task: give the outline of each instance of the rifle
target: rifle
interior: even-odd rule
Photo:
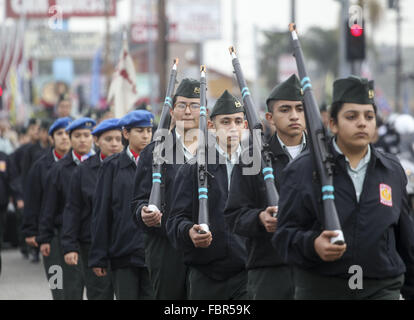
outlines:
[[[206,69],[203,64],[200,69],[201,74],[200,79],[200,109],[199,130],[199,134],[197,156],[198,187],[199,199],[199,216],[198,222],[202,229],[198,233],[205,233],[209,232],[208,192],[207,167],[207,143],[208,139],[207,120],[206,95]]]
[[[261,154],[261,169],[264,179],[267,198],[268,206],[278,206],[279,196],[275,186],[272,163],[272,156],[269,144],[265,141],[264,136],[263,125],[258,119],[255,106],[252,99],[241,69],[240,63],[236,55],[233,45],[229,50],[232,57],[232,62],[234,70],[241,92],[242,96],[250,132],[253,139],[253,148],[256,148],[256,154]],[[260,137],[253,133],[255,129],[260,129],[261,133]],[[261,146],[261,150],[258,150],[259,146]],[[277,213],[272,215],[276,217]]]
[[[165,99],[160,119],[160,122],[156,132],[155,131],[154,137],[155,145],[153,154],[152,177],[153,177],[152,184],[151,192],[148,204],[148,209],[152,211],[160,210],[159,209],[161,206],[161,194],[162,172],[161,174],[163,160],[162,155],[163,146],[165,139],[165,137],[162,132],[169,129],[171,118],[169,110],[172,106],[173,101],[171,97],[173,93],[175,88],[177,72],[178,58],[176,58],[171,71]],[[141,214],[137,212],[136,215]],[[160,225],[156,226],[160,228]]]
[[[345,243],[334,201],[333,172],[333,165],[332,156],[328,151],[326,130],[323,125],[319,111],[312,89],[311,81],[306,72],[302,50],[298,37],[295,24],[291,22],[289,29],[295,58],[304,96],[305,115],[308,133],[310,137],[310,143],[311,151],[318,175],[322,185],[322,197],[325,228],[329,230],[337,231],[338,236],[331,238],[329,242],[340,245]]]

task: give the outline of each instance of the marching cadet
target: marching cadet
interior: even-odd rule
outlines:
[[[378,151],[370,145],[376,126],[376,107],[374,101],[373,80],[351,76],[334,81],[330,125],[334,138],[328,143],[335,167],[333,181],[333,192],[335,203],[346,244],[331,244],[330,238],[337,236],[337,232],[326,230],[322,219],[321,186],[314,178],[314,169],[310,153],[303,154],[290,164],[281,183],[279,210],[278,227],[272,241],[278,253],[287,262],[295,266],[296,299],[399,299],[401,290],[403,297],[409,299],[414,298],[414,224],[408,205],[406,189],[407,179],[403,169],[395,156]],[[349,277],[356,272],[353,282]]]
[[[25,193],[25,202],[23,223],[23,227],[22,231],[26,242],[29,246],[39,248],[36,238],[39,230],[39,219],[42,206],[42,201],[46,188],[46,177],[53,164],[63,158],[66,153],[70,150],[71,146],[69,136],[65,129],[70,123],[73,120],[69,117],[57,119],[50,127],[48,133],[53,142],[53,147],[36,161],[33,165],[28,174],[27,183],[30,192]],[[47,278],[49,280],[51,276],[49,269],[52,265],[56,265],[60,263],[59,250],[57,249],[58,243],[57,239],[54,235],[50,243],[50,256],[43,256],[43,261]],[[63,300],[63,290],[51,289],[53,300]]]
[[[49,139],[50,135],[48,133],[51,123],[47,120],[41,120],[39,127],[39,134],[38,132],[39,140],[32,142],[25,153],[23,157],[22,164],[22,181],[23,187],[24,192],[27,192],[24,189],[27,185],[27,176],[30,169],[36,160],[42,156],[49,151]]]
[[[204,234],[200,234],[201,227],[198,223],[198,209],[199,205],[198,196],[198,167],[194,157],[191,164],[184,164],[178,171],[176,180],[173,185],[174,195],[166,227],[168,235],[171,239],[184,253],[184,262],[189,266],[188,277],[188,299],[194,300],[207,299],[239,300],[246,298],[247,273],[245,269],[246,255],[244,239],[230,231],[224,220],[224,210],[230,184],[230,179],[234,164],[238,161],[241,149],[240,144],[243,129],[247,128],[247,123],[244,119],[244,110],[240,102],[226,90],[217,101],[212,112],[208,127],[216,132],[217,141],[208,146],[208,153],[215,155],[215,162],[207,166],[209,177],[208,200],[210,231]]]
[[[174,190],[172,184],[179,167],[194,156],[197,146],[197,141],[184,139],[192,129],[198,129],[200,112],[200,82],[194,79],[184,78],[178,87],[173,99],[173,107],[170,111],[172,120],[176,125],[172,130],[170,136],[165,140],[169,142],[165,150],[165,156],[174,160],[163,163],[162,174],[163,178],[162,195],[163,202],[160,211],[150,211],[147,206],[151,191],[153,178],[152,174],[153,152],[156,143],[152,143],[141,153],[141,159],[138,165],[135,178],[134,196],[131,206],[133,213],[134,219],[145,232],[145,255],[154,291],[154,298],[164,300],[175,300],[186,299],[186,282],[187,268],[184,264],[182,252],[176,250],[171,244],[167,236],[165,226],[169,213]]]
[[[272,215],[277,212],[277,207],[266,207],[266,196],[264,180],[262,175],[242,175],[245,164],[241,163],[234,168],[228,200],[225,212],[226,220],[235,233],[248,238],[247,248],[248,254],[247,264],[248,274],[248,294],[250,299],[294,299],[294,286],[292,269],[284,263],[280,256],[275,253],[271,243],[271,238],[276,229],[277,219]],[[277,190],[279,190],[282,171],[287,165],[292,160],[306,148],[305,123],[301,87],[296,74],[292,76],[274,88],[266,102],[268,109],[266,116],[267,121],[272,122],[276,128],[276,132],[269,141],[270,149],[273,155],[272,165],[275,173],[275,181]]]
[[[113,275],[115,295],[118,300],[152,299],[153,295],[148,270],[145,264],[144,243],[142,232],[131,219],[130,205],[133,194],[134,176],[137,165],[141,158],[141,151],[150,143],[152,136],[152,128],[154,116],[149,111],[139,110],[130,112],[119,121],[118,125],[123,128],[123,136],[128,141],[128,145],[123,152],[111,156],[102,163],[98,176],[95,194],[93,198],[92,241],[88,263],[98,277],[107,276],[109,266]]]
[[[38,145],[39,141],[40,121],[36,119],[32,118],[29,121],[27,129],[27,134],[29,138],[29,142],[22,145],[12,153],[11,158],[12,165],[18,170],[13,170],[17,175],[17,180],[14,180],[18,183],[24,198],[25,191],[24,189],[28,172],[30,168],[30,162],[25,159],[32,159],[33,151],[34,151],[33,146]],[[16,232],[19,244],[20,250],[24,258],[29,259],[29,249],[24,240],[24,236],[21,231],[23,223],[24,200],[22,199],[15,203],[16,213],[16,226],[17,224]]]
[[[121,129],[119,125],[119,119],[108,119],[101,122],[92,132],[95,143],[99,148],[99,152],[85,161],[75,168],[71,177],[68,200],[63,214],[62,237],[62,246],[65,262],[70,265],[77,265],[80,253],[83,268],[83,272],[88,300],[112,300],[114,294],[111,280],[109,276],[105,277],[97,277],[91,268],[88,267],[88,258],[91,240],[91,229],[92,201],[96,185],[98,170],[103,160],[107,157],[122,151],[122,136]]]
[[[24,198],[31,197],[30,193],[32,192],[32,186],[28,180],[29,171],[36,161],[46,153],[51,153],[49,129],[51,125],[50,120],[41,120],[40,124],[39,133],[39,141],[32,143],[25,153],[23,158],[22,171],[22,186]],[[39,247],[30,247],[29,253],[32,255],[31,262],[39,262]],[[25,206],[23,209],[21,225],[23,230],[24,225],[23,225],[25,217],[24,210],[25,212]],[[22,234],[22,238],[25,238],[24,234]]]
[[[40,218],[39,227],[39,234],[36,239],[40,245],[40,250],[43,256],[49,256],[51,252],[51,242],[56,234],[59,242],[56,247],[60,261],[59,265],[62,267],[63,275],[63,294],[65,300],[81,300],[83,296],[83,290],[84,284],[80,266],[69,266],[64,261],[61,242],[63,213],[69,194],[69,184],[71,176],[75,168],[83,161],[96,153],[92,148],[92,137],[91,132],[96,123],[92,118],[80,118],[70,123],[66,129],[70,138],[72,148],[64,158],[53,165],[48,174]]]

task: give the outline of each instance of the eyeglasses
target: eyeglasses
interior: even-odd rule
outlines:
[[[186,103],[180,102],[176,104],[175,107],[176,108],[181,111],[184,111],[189,105],[190,110],[193,111],[198,111],[200,108],[200,104],[196,103]]]

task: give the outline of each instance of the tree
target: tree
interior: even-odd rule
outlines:
[[[327,30],[317,27],[311,27],[301,38],[301,43],[305,59],[312,60],[317,63],[319,69],[325,74],[329,72],[335,75],[337,74],[338,54],[338,46],[337,41],[339,32],[338,29]],[[266,80],[266,84],[269,90],[279,81],[278,74],[279,74],[278,65],[279,57],[283,54],[291,54],[292,50],[290,40],[290,35],[286,32],[264,31],[265,41],[261,48],[261,73]]]
[[[338,43],[339,29],[325,30],[319,27],[311,27],[306,33],[304,38],[302,40],[302,46],[305,56],[314,61],[318,64],[319,68],[325,74],[329,72],[337,76],[338,54]]]
[[[283,54],[288,54],[292,52],[291,50],[290,37],[288,32],[269,31],[262,31],[266,39],[260,50],[261,54],[260,61],[260,65],[261,73],[266,80],[266,86],[270,89],[277,83],[279,82],[278,75],[279,74],[278,65],[279,57]]]

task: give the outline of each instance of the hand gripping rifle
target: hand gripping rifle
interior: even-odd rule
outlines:
[[[331,238],[329,242],[341,245],[345,243],[334,201],[333,172],[333,168],[332,155],[328,152],[326,130],[323,125],[314,95],[313,96],[311,81],[306,72],[302,50],[299,42],[295,24],[291,23],[289,29],[295,57],[304,96],[305,114],[308,133],[310,137],[310,145],[314,161],[322,186],[322,198],[323,204],[325,229],[337,232],[338,236]]]
[[[171,71],[165,99],[162,111],[158,128],[154,136],[155,145],[153,154],[152,177],[152,187],[150,196],[148,204],[148,209],[152,211],[160,210],[158,209],[161,208],[161,197],[162,169],[162,165],[163,161],[162,154],[163,146],[165,139],[165,135],[162,134],[164,131],[169,129],[171,118],[169,112],[173,102],[172,97],[175,88],[177,72],[178,58],[176,58]]]
[[[208,139],[207,120],[206,95],[206,69],[203,64],[200,69],[201,74],[200,79],[200,109],[199,130],[199,134],[197,156],[198,189],[199,197],[199,212],[198,223],[201,227],[200,233],[205,233],[209,232],[208,190],[207,153],[207,143]]]
[[[261,148],[261,150],[255,150],[258,152],[253,154],[261,154],[261,169],[264,179],[267,198],[268,206],[278,206],[279,199],[279,195],[276,189],[274,179],[272,163],[272,158],[269,144],[265,141],[263,131],[263,125],[258,119],[255,107],[241,69],[240,63],[236,55],[234,47],[230,47],[229,50],[232,57],[232,62],[234,70],[241,92],[242,96],[247,119],[251,135],[253,139],[253,148]],[[261,133],[260,137],[254,133],[255,129],[260,129]]]

